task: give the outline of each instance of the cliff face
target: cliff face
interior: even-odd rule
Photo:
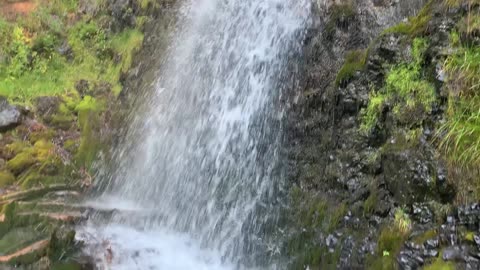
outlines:
[[[464,267],[477,267],[478,260],[470,253],[477,248],[473,240],[478,229],[478,205],[461,206],[466,203],[476,201],[476,183],[471,176],[476,171],[474,163],[464,164],[453,162],[452,152],[444,151],[448,146],[448,134],[457,132],[449,124],[458,96],[452,94],[451,80],[454,75],[449,75],[445,63],[457,58],[456,54],[477,47],[475,34],[465,32],[463,24],[468,16],[477,16],[477,4],[410,1],[357,1],[351,2],[319,3],[318,23],[311,32],[306,52],[305,79],[289,117],[287,136],[289,143],[292,216],[292,221],[299,230],[291,232],[291,239],[286,248],[295,258],[292,268],[301,269],[307,265],[322,269],[329,268],[415,269],[424,266],[453,268],[453,261]],[[458,170],[466,172],[459,176]]]

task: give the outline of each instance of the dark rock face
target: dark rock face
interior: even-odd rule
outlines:
[[[328,32],[324,31],[334,17],[333,8],[328,6],[319,7],[319,18],[307,41],[306,48],[305,78],[299,90],[287,121],[286,141],[289,147],[289,178],[293,186],[313,198],[325,198],[331,208],[345,203],[348,214],[335,226],[333,234],[326,233],[324,228],[314,228],[311,239],[322,239],[321,244],[313,243],[315,247],[338,252],[338,259],[334,264],[336,269],[362,269],[367,265],[389,265],[401,269],[418,269],[439,259],[444,262],[453,262],[467,269],[477,269],[477,233],[466,242],[463,230],[476,232],[480,223],[478,205],[474,204],[454,210],[451,204],[456,192],[450,181],[444,164],[438,157],[433,140],[436,126],[443,118],[445,107],[445,97],[435,69],[443,61],[444,53],[449,47],[448,36],[459,14],[442,12],[436,3],[430,9],[431,16],[423,36],[430,42],[426,53],[425,74],[433,73],[431,81],[436,87],[437,101],[430,112],[422,110],[402,111],[400,117],[394,113],[393,104],[387,103],[381,108],[376,125],[367,133],[361,132],[362,112],[367,107],[372,91],[384,88],[386,76],[393,66],[412,62],[412,38],[398,33],[380,34],[383,29],[417,13],[425,2],[409,1],[356,1],[353,6],[354,14]],[[335,84],[335,77],[343,61],[342,54],[349,50],[367,49],[367,56],[363,70],[353,72],[348,80]],[[322,269],[332,263],[318,256],[315,263],[304,259],[303,264]],[[384,233],[395,226],[407,229],[405,235]],[[421,132],[409,137],[412,127],[419,127]],[[313,213],[319,214],[319,210],[311,209]]]
[[[20,123],[21,121],[21,112],[15,107],[9,104],[6,98],[2,97],[0,97],[0,130],[4,130],[14,126]]]

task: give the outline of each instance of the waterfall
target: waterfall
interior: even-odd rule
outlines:
[[[276,229],[285,184],[281,153],[282,137],[282,124],[288,92],[295,84],[295,71],[289,61],[301,53],[302,43],[310,17],[310,0],[186,0],[178,10],[178,24],[163,64],[158,67],[158,76],[152,88],[144,93],[127,122],[126,132],[113,152],[113,163],[96,179],[104,185],[99,195],[91,203],[97,208],[114,208],[118,210],[107,218],[98,215],[82,229],[84,235],[105,239],[108,243],[90,244],[90,251],[99,259],[99,263],[112,263],[114,269],[229,269],[257,267],[263,257],[263,268],[277,268],[274,262],[264,258],[279,253],[274,243],[269,243],[267,235]],[[105,262],[102,256],[101,246],[111,245],[114,262]]]

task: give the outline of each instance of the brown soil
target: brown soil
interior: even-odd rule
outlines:
[[[12,20],[18,17],[19,16],[24,16],[29,14],[35,10],[38,5],[36,1],[29,0],[25,1],[15,2],[8,2],[4,0],[0,0],[0,15],[4,17],[8,20]]]

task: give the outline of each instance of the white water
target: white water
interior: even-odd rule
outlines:
[[[86,250],[99,260],[99,265],[112,269],[211,269],[249,268],[260,264],[259,257],[264,268],[276,268],[272,258],[278,255],[280,249],[271,236],[281,234],[275,225],[278,220],[284,183],[281,151],[282,123],[285,107],[285,92],[295,84],[294,73],[288,61],[300,52],[305,29],[309,20],[310,0],[186,0],[179,11],[179,21],[170,50],[159,70],[155,87],[143,95],[138,106],[131,114],[123,139],[113,152],[113,159],[96,178],[103,184],[100,196],[91,203],[98,210],[119,209],[107,219],[101,214],[80,230],[80,237],[90,243]],[[105,249],[111,246],[113,257],[110,265],[105,258]]]

